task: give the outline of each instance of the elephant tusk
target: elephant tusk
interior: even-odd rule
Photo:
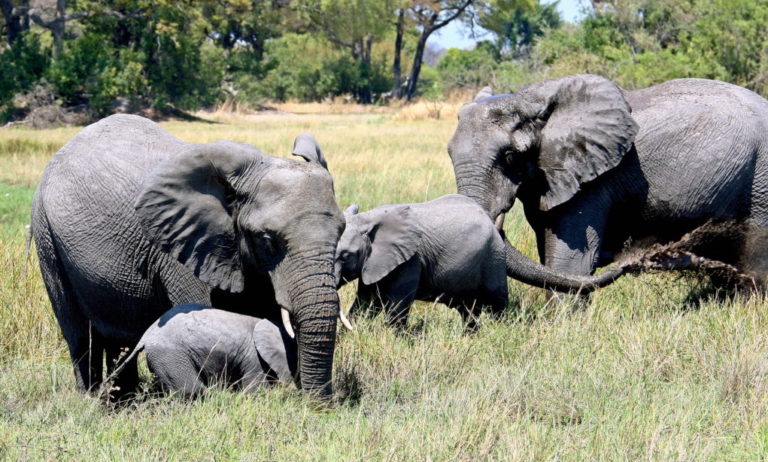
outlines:
[[[355,330],[354,326],[351,323],[342,309],[340,307],[339,313],[339,317],[342,323],[348,330],[353,331]]]
[[[505,218],[506,213],[500,213],[502,214],[498,215],[495,221],[495,225],[497,229],[497,230],[502,231],[503,229]]]
[[[281,308],[281,316],[284,327],[289,336],[293,339],[295,338],[295,334],[292,328],[290,320],[290,315],[288,311],[284,308]]]

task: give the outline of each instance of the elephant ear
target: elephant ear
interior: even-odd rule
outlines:
[[[261,320],[255,324],[253,332],[253,339],[256,350],[261,359],[275,374],[280,381],[285,382],[291,382],[296,373],[297,359],[295,341],[288,336],[288,334],[275,323],[268,320]]]
[[[359,212],[359,205],[357,204],[352,204],[346,209],[345,209],[343,213],[345,217],[350,217],[358,214]]]
[[[488,97],[493,96],[493,91],[491,87],[489,86],[485,86],[477,93],[473,101],[477,101]]]
[[[546,121],[541,133],[538,167],[544,174],[549,188],[541,195],[539,208],[545,211],[567,201],[579,191],[581,186],[618,165],[626,153],[631,150],[638,127],[631,115],[631,108],[623,96],[621,89],[612,82],[602,77],[591,75],[577,75],[544,82],[521,91],[520,93],[533,93],[535,99],[543,100],[545,107],[543,117]]]
[[[399,266],[414,256],[418,247],[418,230],[412,222],[410,206],[387,208],[374,212],[370,218],[366,216],[366,221],[369,221],[369,229],[367,233],[371,242],[371,251],[363,263],[362,272],[362,282],[366,285],[374,284],[386,276]]]
[[[208,144],[192,145],[173,157],[160,163],[146,181],[143,189],[134,205],[141,227],[151,242],[189,268],[200,280],[225,291],[240,292],[244,289],[243,267],[239,255],[233,216],[236,185],[245,171],[255,165],[265,161],[265,156],[253,147],[238,143],[222,141]]]
[[[308,162],[318,163],[327,170],[327,163],[317,141],[314,136],[308,133],[299,134],[295,139],[292,154],[303,158]]]

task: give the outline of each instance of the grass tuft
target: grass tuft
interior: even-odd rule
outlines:
[[[764,460],[768,455],[768,313],[763,296],[741,296],[722,302],[703,280],[669,274],[626,277],[581,303],[569,298],[550,302],[542,291],[511,281],[509,311],[499,320],[483,314],[479,331],[466,336],[458,313],[440,304],[416,303],[405,332],[394,332],[381,315],[356,318],[357,331],[340,333],[335,362],[336,402],[331,409],[323,408],[290,385],[245,395],[214,388],[196,401],[156,395],[144,366],[145,395],[126,407],[115,409],[75,391],[72,371],[35,262],[27,270],[24,241],[34,187],[49,157],[78,130],[70,129],[37,131],[22,128],[0,131],[0,459],[234,460],[696,460]],[[404,117],[405,109],[313,114],[213,114],[216,123],[170,122],[162,124],[181,139],[194,142],[228,139],[250,143],[273,155],[289,156],[294,136],[308,130],[316,135],[329,162],[341,208],[356,202],[365,210],[384,203],[425,201],[456,190],[446,145],[454,128],[454,120]],[[535,240],[518,207],[507,219],[507,234],[524,253],[535,256]],[[351,305],[355,287],[349,284],[340,294],[343,306]]]

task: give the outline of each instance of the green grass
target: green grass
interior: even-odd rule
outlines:
[[[24,243],[33,188],[46,161],[76,130],[35,131],[20,129],[0,131],[0,458],[11,460],[290,460],[532,460],[760,460],[768,457],[768,307],[761,296],[724,302],[706,299],[690,304],[706,283],[676,275],[630,276],[599,292],[585,306],[550,302],[542,291],[510,281],[510,309],[504,320],[484,318],[478,333],[465,336],[458,314],[442,305],[416,304],[406,333],[396,333],[379,318],[357,320],[358,330],[340,334],[335,366],[336,406],[323,410],[291,387],[280,387],[248,396],[214,389],[194,402],[151,395],[119,411],[75,391],[73,374],[34,259],[26,267]],[[382,114],[252,116],[216,124],[171,122],[164,126],[189,142],[228,139],[249,142],[275,155],[288,155],[294,135],[308,130],[317,136],[327,156],[341,207],[356,202],[366,209],[382,203],[424,201],[455,190],[445,146],[455,124],[451,121],[404,121]],[[534,239],[517,207],[508,219],[507,234],[527,255],[534,255]],[[352,287],[342,290],[343,304],[351,303]],[[145,384],[152,380],[144,369]]]

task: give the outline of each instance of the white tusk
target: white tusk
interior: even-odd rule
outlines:
[[[496,228],[500,231],[503,230],[504,223],[505,219],[505,213],[502,213],[496,218],[495,223]]]
[[[288,311],[284,308],[281,308],[281,315],[283,324],[285,329],[289,336],[293,339],[295,338],[295,334],[292,328],[290,320],[290,315]]]
[[[339,317],[342,323],[348,330],[353,331],[355,330],[354,326],[351,323],[347,317],[342,309],[340,307],[339,313]]]

